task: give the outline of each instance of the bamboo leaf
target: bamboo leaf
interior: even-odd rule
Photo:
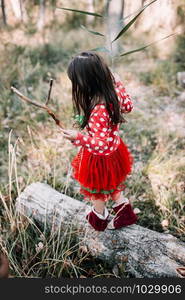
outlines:
[[[126,32],[137,19],[142,13],[145,9],[153,3],[157,1],[158,0],[153,0],[153,1],[144,6],[134,18],[132,18],[130,22],[126,24],[116,37],[112,42],[113,43],[115,41]]]
[[[104,52],[110,53],[110,51],[105,47],[98,47],[90,50],[91,51]]]
[[[100,36],[104,36],[104,35],[98,32],[87,29],[85,26],[81,25],[80,27],[85,30],[92,34]]]
[[[154,44],[155,44],[174,35],[177,33],[172,33],[174,34],[171,34],[161,39],[156,41],[149,44],[136,49],[131,50],[124,53],[118,56],[122,56],[121,57],[126,55],[141,51],[153,45]]]
[[[140,8],[135,11],[126,16],[121,19],[120,20],[124,21],[137,13],[141,11],[142,8]]]
[[[56,8],[69,11],[80,13],[83,14],[90,15],[98,17],[104,17],[100,14],[94,13],[86,11],[79,10],[67,8],[59,7]]]

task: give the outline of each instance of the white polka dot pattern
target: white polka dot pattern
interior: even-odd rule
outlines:
[[[119,132],[115,131],[112,133],[117,136],[119,134],[117,133]]]
[[[122,81],[117,81],[115,85],[115,89],[118,97],[118,99],[120,103],[120,108],[122,113],[126,113],[130,112],[133,108],[132,100],[131,99],[128,93],[127,93],[125,88],[121,82]]]
[[[84,129],[83,134],[79,132],[77,137],[73,144],[76,146],[81,146],[85,147],[88,151],[93,153],[95,155],[104,155],[109,156],[112,152],[116,151],[119,146],[120,142],[119,131],[119,124],[113,124],[110,117],[105,105],[103,104],[97,104],[92,111],[89,120],[87,128],[86,126],[87,134]],[[132,101],[126,91],[121,82],[119,80],[115,85],[120,107],[121,113],[127,113],[131,111],[133,107]]]
[[[104,122],[105,120],[102,118],[100,118],[100,121]]]
[[[107,138],[107,141],[113,141],[113,139],[114,138],[111,137]]]

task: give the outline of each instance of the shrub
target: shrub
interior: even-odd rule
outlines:
[[[174,55],[174,59],[177,64],[178,70],[179,71],[184,71],[185,69],[185,35],[179,35],[177,38],[176,47]]]
[[[177,64],[172,60],[168,59],[170,60],[164,60],[158,61],[155,68],[153,70],[145,72],[141,72],[139,75],[140,79],[143,83],[147,85],[151,85],[152,84],[156,86],[160,94],[165,95],[171,95],[173,94],[176,87],[176,75],[178,68]]]

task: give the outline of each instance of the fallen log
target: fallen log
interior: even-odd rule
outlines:
[[[16,200],[16,209],[19,213],[23,214],[49,226],[51,230],[55,230],[60,227],[64,229],[72,223],[77,229],[77,234],[80,241],[88,250],[94,256],[109,263],[113,267],[117,265],[121,271],[123,265],[126,272],[137,278],[184,277],[178,270],[185,267],[185,244],[172,235],[156,232],[135,224],[118,230],[109,230],[107,229],[103,232],[97,232],[87,223],[85,216],[90,208],[87,204],[60,193],[46,184],[37,182],[28,186],[19,196]]]

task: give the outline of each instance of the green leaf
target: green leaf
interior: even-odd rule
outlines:
[[[56,8],[65,10],[79,13],[83,14],[90,15],[98,17],[103,17],[103,16],[99,14],[86,11],[84,11],[73,9],[58,7]]]
[[[174,34],[171,34],[161,39],[156,41],[149,44],[133,50],[131,50],[120,55],[118,56],[122,56],[121,57],[126,55],[141,51],[149,47],[154,44],[155,44],[176,34],[177,33],[172,33]]]
[[[110,53],[110,52],[107,48],[103,47],[99,47],[89,50],[91,51],[104,52]]]
[[[153,0],[153,1],[143,7],[135,17],[131,19],[132,20],[123,27],[123,28],[112,42],[113,43],[115,41],[128,30],[131,26],[137,19],[142,13],[145,9],[153,3],[157,1],[158,0]]]
[[[141,11],[142,8],[140,8],[135,11],[126,16],[121,19],[120,20],[124,21],[137,13]]]
[[[80,27],[85,30],[92,34],[100,36],[104,36],[104,35],[98,32],[87,29],[85,26],[81,25]]]

